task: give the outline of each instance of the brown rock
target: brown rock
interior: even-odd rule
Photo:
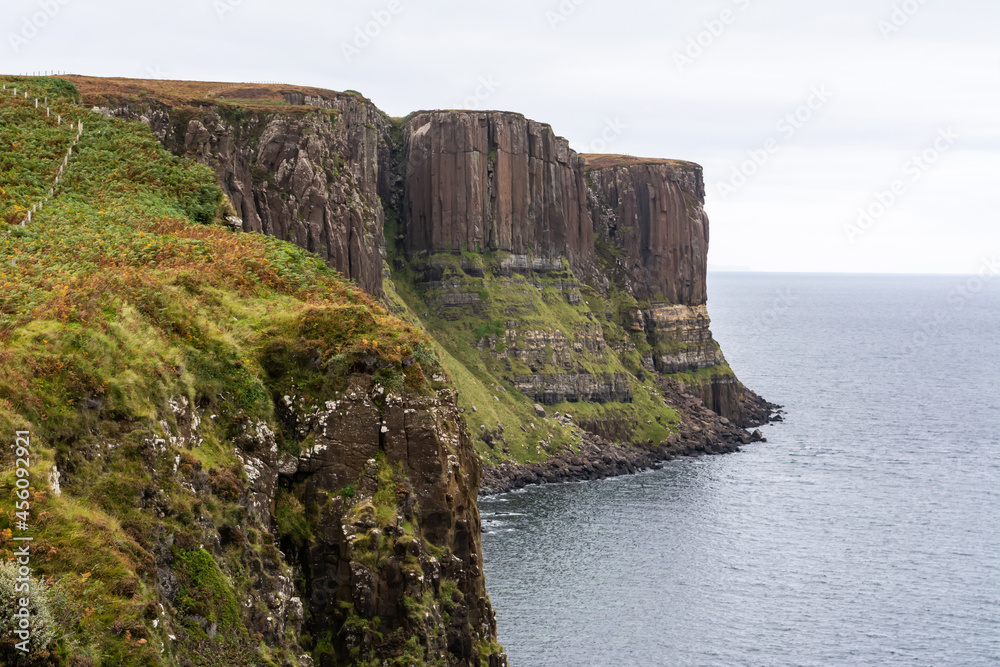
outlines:
[[[387,396],[369,376],[353,376],[346,391],[313,413],[301,416],[301,436],[312,435],[315,445],[301,454],[297,478],[302,480],[305,504],[321,506],[326,493],[337,494],[337,503],[331,501],[315,522],[316,539],[303,550],[301,568],[316,592],[310,602],[312,629],[344,626],[342,602],[352,604],[356,614],[368,620],[378,615],[387,637],[397,627],[413,631],[403,596],[421,599],[434,594],[442,576],[457,583],[464,602],[451,611],[452,622],[436,650],[449,654],[448,665],[478,665],[478,657],[462,648],[480,641],[495,639],[495,620],[486,592],[481,564],[481,521],[476,503],[481,477],[480,461],[472,446],[453,391],[446,389],[428,396]],[[373,461],[382,451],[385,463],[401,473],[397,494],[400,515],[387,527],[380,527],[371,499],[379,489],[379,468]],[[371,544],[388,538],[396,539],[393,557],[375,569],[361,564],[353,547],[358,540]],[[447,554],[440,563],[425,551],[423,540]],[[415,526],[421,539],[404,536],[403,521]],[[347,486],[354,490],[345,504],[337,492]],[[430,618],[426,630],[431,632],[441,619]],[[358,638],[345,637],[347,649]]]
[[[630,290],[640,301],[644,300],[694,306],[705,304],[707,299],[706,279],[709,236],[708,219],[703,207],[705,195],[702,167],[692,163],[663,160],[638,161],[620,156],[584,156],[588,163],[588,176],[596,196],[591,202],[597,236],[624,248],[624,270],[630,284]]]
[[[379,196],[388,193],[389,130],[386,119],[371,102],[350,94],[328,92],[321,94],[288,93],[290,103],[317,107],[314,113],[242,110],[235,117],[229,108],[207,106],[192,112],[149,100],[137,102],[126,99],[116,100],[112,115],[145,121],[165,146],[174,153],[201,161],[214,169],[240,220],[244,231],[270,234],[317,254],[329,264],[371,294],[381,296],[384,213]]]
[[[497,112],[437,112],[420,112],[410,118],[405,128],[406,174],[404,213],[407,254],[466,251],[503,251],[539,259],[567,258],[574,267],[589,263],[593,256],[593,231],[587,205],[587,192],[582,161],[566,140],[556,136],[550,126],[530,121],[520,114]]]

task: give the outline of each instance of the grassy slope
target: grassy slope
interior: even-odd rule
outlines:
[[[395,313],[424,329],[435,342],[444,365],[459,390],[459,400],[473,436],[501,432],[507,444],[490,446],[481,438],[475,443],[485,463],[496,464],[504,461],[537,462],[564,448],[574,449],[580,437],[550,417],[557,412],[573,415],[577,421],[626,421],[633,443],[663,442],[680,422],[677,413],[664,402],[650,377],[641,381],[635,376],[642,364],[634,347],[645,342],[644,337],[628,334],[616,320],[606,321],[605,313],[617,313],[626,306],[583,286],[583,303],[571,305],[557,283],[576,282],[568,266],[563,274],[536,276],[531,280],[515,274],[511,279],[496,274],[490,267],[499,257],[469,255],[464,261],[484,266],[484,278],[468,277],[462,270],[460,256],[438,255],[432,259],[448,266],[446,279],[463,283],[463,289],[484,299],[479,312],[464,311],[457,321],[434,316],[434,293],[418,290],[411,267],[395,271],[383,286]],[[634,397],[633,403],[566,403],[547,407],[550,418],[540,419],[534,411],[534,403],[504,378],[532,373],[526,365],[512,358],[510,371],[491,349],[478,350],[483,337],[500,333],[498,351],[515,342],[502,334],[508,322],[521,333],[531,330],[563,333],[572,347],[579,332],[599,321],[609,347],[600,355],[590,353],[574,354],[573,363],[582,371],[598,375],[627,374]],[[398,238],[398,224],[389,213],[386,232],[391,266],[402,253],[391,241]],[[541,372],[555,374],[566,371],[552,362]]]
[[[0,428],[6,440],[16,428],[32,430],[34,573],[53,582],[52,607],[64,633],[52,656],[110,665],[175,663],[181,656],[200,664],[275,664],[295,656],[273,655],[243,629],[236,600],[246,600],[251,578],[244,563],[266,561],[281,569],[276,550],[235,500],[247,478],[227,442],[238,423],[272,418],[274,397],[289,380],[268,376],[266,361],[293,355],[319,361],[315,375],[302,384],[319,392],[341,372],[376,358],[382,373],[405,380],[420,372],[419,362],[404,374],[401,361],[422,346],[420,333],[391,316],[315,258],[289,244],[265,236],[236,234],[212,224],[227,206],[210,168],[170,156],[143,125],[107,119],[72,106],[77,91],[50,79],[3,80],[51,99],[64,118],[84,121],[86,130],[56,196],[27,228],[0,226]],[[17,220],[46,191],[71,135],[22,100],[0,97],[0,220]],[[221,633],[210,643],[197,627],[180,627],[174,642],[158,619],[153,535],[161,531],[176,534],[174,568],[182,587],[175,602],[178,617],[195,613],[217,622]],[[150,449],[149,441],[176,435],[176,417],[169,401],[182,399],[219,418],[203,420],[199,445],[177,454],[175,448]],[[244,525],[253,553],[234,545],[219,559],[200,548],[198,523]],[[0,560],[10,559],[13,515],[5,501],[0,517]],[[208,472],[212,490],[195,496],[182,488],[182,481],[202,470]],[[57,455],[64,475],[62,496],[47,494],[45,480]],[[160,489],[162,518],[137,507],[145,489]],[[0,485],[7,496],[14,483],[12,451],[4,447]]]

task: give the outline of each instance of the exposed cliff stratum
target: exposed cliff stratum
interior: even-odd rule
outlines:
[[[724,453],[760,437],[744,429],[768,420],[773,408],[739,383],[710,332],[706,286],[708,231],[701,168],[685,162],[576,154],[549,126],[506,112],[427,111],[390,119],[360,94],[290,86],[70,78],[3,79],[20,93],[0,96],[0,218],[15,225],[35,206],[31,226],[9,226],[0,245],[0,262],[18,269],[0,276],[0,428],[31,431],[35,450],[31,464],[37,619],[50,629],[29,658],[16,652],[10,632],[0,623],[0,655],[10,664],[107,665],[426,665],[499,667],[506,665],[482,571],[477,495],[542,481],[596,478],[635,471],[673,456]],[[1,514],[0,551],[14,553],[15,517]],[[71,160],[60,164],[73,140],[64,120],[85,123]],[[4,453],[4,483],[13,488],[15,460]]]
[[[423,253],[482,253],[505,252],[521,256],[529,255],[538,260],[559,260],[565,257],[574,268],[586,265],[593,259],[593,230],[588,211],[582,159],[550,127],[511,113],[420,112],[410,117],[404,125],[403,146],[406,156],[404,216],[406,221],[405,246],[408,256]]]

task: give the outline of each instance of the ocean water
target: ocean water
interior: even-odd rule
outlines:
[[[600,482],[539,487],[482,501],[487,582],[512,667],[700,665],[1000,665],[1000,276],[983,282],[961,277],[814,276],[763,274],[712,274],[709,294],[715,334],[740,378],[767,399],[785,405],[787,422],[764,428],[768,441],[731,456],[670,462],[664,470]]]

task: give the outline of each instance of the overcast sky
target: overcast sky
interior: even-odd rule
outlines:
[[[13,74],[58,69],[87,75],[232,81],[274,81],[360,91],[393,116],[420,109],[465,107],[512,110],[550,124],[580,152],[610,152],[691,160],[705,166],[712,231],[711,264],[766,271],[974,273],[1000,251],[1000,6],[996,0],[508,0],[378,0],[367,1],[259,0],[6,0],[1,22],[0,70]]]

